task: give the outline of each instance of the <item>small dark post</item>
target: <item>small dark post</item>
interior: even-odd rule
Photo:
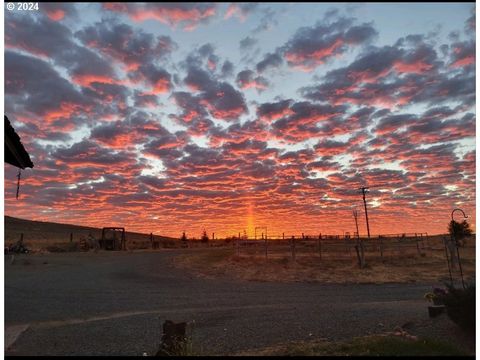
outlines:
[[[284,241],[285,237],[285,234],[283,232],[282,234],[282,238]]]
[[[417,251],[418,255],[422,255],[421,254],[419,246],[419,238],[418,240],[417,236],[415,236],[416,244]]]
[[[23,245],[23,241],[24,235],[25,234],[21,233],[20,240],[20,244]]]
[[[70,233],[70,243],[74,242],[73,241],[73,233]]]

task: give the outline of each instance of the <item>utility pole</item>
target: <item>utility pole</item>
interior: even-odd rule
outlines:
[[[365,195],[368,188],[369,190],[369,187],[366,187],[364,186],[359,188],[362,192],[364,205],[365,211],[366,220],[367,230],[368,238],[370,238],[369,224],[368,219],[368,215],[366,201]]]
[[[358,224],[357,217],[358,217],[358,213],[356,209],[353,209],[353,214],[355,221],[357,233],[357,245],[355,246],[359,262],[359,264],[360,268],[364,268],[365,264],[365,260],[364,249],[362,241],[360,240]]]

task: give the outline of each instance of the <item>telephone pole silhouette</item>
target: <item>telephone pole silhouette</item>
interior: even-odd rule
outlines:
[[[367,227],[368,238],[370,238],[369,224],[368,219],[368,215],[366,201],[365,195],[369,187],[366,187],[364,186],[359,188],[362,192],[364,205],[366,219],[366,223]]]

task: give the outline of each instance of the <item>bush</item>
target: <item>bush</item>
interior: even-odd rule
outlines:
[[[464,330],[471,333],[475,333],[475,308],[476,304],[475,289],[475,284],[470,284],[464,289],[457,289],[451,286],[448,286],[448,292],[444,298],[444,302],[449,318]]]
[[[204,242],[205,243],[209,241],[209,238],[207,234],[206,230],[204,230],[201,238],[201,242]]]

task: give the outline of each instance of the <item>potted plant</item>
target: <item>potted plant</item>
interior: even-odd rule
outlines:
[[[465,331],[475,335],[476,322],[476,318],[475,314],[476,310],[476,292],[475,283],[470,283],[465,286],[465,288],[455,288],[452,286],[448,286],[448,292],[444,300],[446,310],[448,317]]]
[[[434,317],[442,313],[445,309],[445,299],[448,293],[446,289],[435,287],[432,292],[426,293],[423,297],[429,301],[429,302],[433,303],[433,306],[429,306],[428,308],[430,317]]]

